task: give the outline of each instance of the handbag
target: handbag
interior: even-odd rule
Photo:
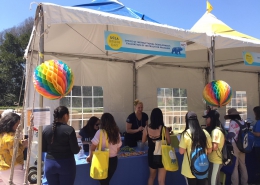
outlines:
[[[108,143],[107,134],[104,130],[100,130],[100,140],[98,146],[98,150],[94,151],[93,154],[90,170],[90,177],[92,177],[94,179],[105,179],[108,177],[109,159],[109,150],[102,151],[101,149],[102,143],[102,132],[104,133],[106,141],[106,148],[108,148]]]
[[[162,136],[162,146],[161,144],[162,152],[162,163],[165,169],[165,170],[170,171],[177,171],[178,169],[178,162],[174,148],[171,145],[167,145],[166,139],[165,135],[166,135],[165,127],[163,127]]]
[[[162,148],[161,150],[162,141],[160,140],[156,140],[155,143],[155,148],[153,154],[153,162],[156,164],[162,164]]]

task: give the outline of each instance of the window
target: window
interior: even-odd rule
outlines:
[[[187,93],[186,89],[174,88],[158,88],[157,91],[157,102],[158,108],[160,108],[161,109],[163,113],[165,126],[170,127],[171,127],[175,134],[176,133],[182,132],[185,128],[185,116],[188,110],[187,99]]]
[[[246,91],[234,91],[232,97],[232,98],[229,104],[226,105],[226,114],[228,111],[228,109],[232,108],[236,108],[238,112],[242,112],[242,114],[240,114],[240,115],[243,120],[247,119],[247,102]],[[226,120],[226,124],[225,127],[229,128],[229,120]]]
[[[104,109],[103,102],[103,88],[98,86],[74,86],[70,93],[65,97],[60,100],[60,105],[62,105],[68,107],[70,112],[70,119],[68,124],[69,124],[74,127],[75,130],[78,131],[84,126],[85,126],[90,117],[95,116],[99,118],[100,118],[103,113]]]

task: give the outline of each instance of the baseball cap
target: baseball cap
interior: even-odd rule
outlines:
[[[187,119],[197,119],[197,114],[195,112],[191,111],[190,110],[187,114]]]
[[[216,116],[220,117],[220,116],[217,110],[211,110],[205,115],[201,117],[205,118],[214,117]]]

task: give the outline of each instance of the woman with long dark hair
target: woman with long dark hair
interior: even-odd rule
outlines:
[[[186,114],[185,118],[186,122],[186,127],[184,131],[183,131],[181,135],[181,139],[179,145],[179,152],[180,154],[184,154],[181,173],[185,176],[189,185],[205,185],[206,183],[206,178],[204,179],[197,179],[192,173],[190,167],[190,163],[188,157],[189,156],[190,158],[190,153],[195,149],[198,144],[201,148],[205,149],[205,150],[207,154],[211,153],[212,149],[211,139],[210,136],[206,130],[202,129],[197,118],[197,115],[193,112],[191,111]]]
[[[219,176],[220,170],[222,166],[222,150],[225,140],[225,132],[223,127],[219,119],[220,115],[216,110],[211,110],[207,113],[208,114],[202,117],[206,118],[206,121],[209,126],[208,131],[211,136],[212,144],[212,153],[209,154],[208,157],[210,164],[208,176],[209,185],[220,185]]]
[[[77,154],[79,152],[80,148],[78,144],[75,131],[73,127],[67,125],[69,118],[69,112],[67,107],[63,106],[58,106],[54,111],[54,122],[50,125],[46,126],[43,132],[42,141],[42,151],[47,153],[45,161],[44,170],[47,180],[49,185],[73,185],[74,183],[76,172],[76,165],[74,157],[74,154]]]
[[[0,176],[3,181],[6,185],[9,184],[9,179],[11,171],[11,167],[13,152],[15,137],[15,133],[17,128],[20,123],[20,117],[19,115],[15,113],[10,112],[3,116],[3,117],[0,122]],[[15,161],[15,163],[13,181],[14,184],[22,184],[24,179],[24,173],[25,171],[23,170],[24,158],[23,152],[25,148],[26,148],[28,144],[28,140],[20,140],[19,143],[17,150],[17,155]]]
[[[90,149],[91,151],[87,159],[88,162],[91,162],[93,155],[93,153],[96,149],[99,143],[99,142],[102,142],[102,150],[105,150],[106,144],[106,138],[107,140],[108,138],[109,148],[109,162],[108,177],[105,179],[99,180],[100,184],[101,185],[109,185],[109,183],[117,167],[118,160],[117,155],[122,144],[119,129],[115,121],[113,116],[109,113],[104,113],[101,118],[101,123],[100,125],[101,129],[97,131],[93,139],[91,140],[92,144]],[[100,140],[100,134],[104,134],[102,136],[102,141],[101,141]],[[105,136],[104,132],[101,131],[104,130],[107,134],[107,138]]]
[[[164,185],[165,183],[166,171],[162,163],[162,156],[160,155],[154,156],[154,152],[156,147],[156,141],[161,141],[162,139],[162,129],[165,128],[165,133],[166,141],[169,146],[170,142],[170,137],[169,132],[164,125],[163,119],[163,115],[161,109],[157,108],[154,108],[151,113],[150,119],[151,121],[145,128],[143,132],[142,142],[145,143],[148,139],[148,166],[149,164],[150,175],[148,181],[148,185],[152,185],[154,184],[154,180],[156,176],[157,170],[158,168],[158,184],[160,185]]]
[[[99,128],[100,122],[99,118],[98,118],[94,116],[92,116],[88,121],[86,125],[80,130],[78,134],[82,141],[84,145],[83,146],[85,152],[89,152],[89,144],[84,144],[85,141],[89,141],[92,140],[95,134]]]

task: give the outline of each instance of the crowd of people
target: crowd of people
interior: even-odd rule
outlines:
[[[233,172],[231,176],[232,185],[247,185],[248,177],[245,161],[245,154],[239,150],[235,142],[238,138],[240,126],[246,123],[241,119],[240,114],[242,114],[232,107],[224,117],[225,120],[230,120],[228,132],[220,122],[220,115],[218,111],[209,109],[204,116],[207,125],[206,129],[202,129],[196,113],[192,111],[187,112],[185,118],[186,126],[184,130],[181,134],[179,146],[179,153],[183,155],[183,161],[178,161],[181,165],[181,173],[185,178],[188,185],[220,185],[219,179],[220,171],[223,165],[222,156],[222,151],[225,140],[229,140],[232,144],[236,159]],[[44,173],[49,185],[73,185],[76,174],[76,165],[74,155],[78,153],[82,147],[78,145],[77,137],[81,138],[82,142],[92,143],[89,145],[84,145],[84,151],[89,153],[86,159],[90,164],[92,161],[93,153],[96,149],[99,143],[103,144],[101,149],[106,150],[106,140],[108,140],[109,162],[108,177],[99,181],[101,185],[108,185],[117,168],[118,160],[117,156],[122,144],[120,131],[113,116],[109,113],[104,113],[100,119],[94,116],[90,118],[86,126],[83,127],[77,136],[73,127],[69,126],[67,123],[70,117],[68,108],[64,106],[60,106],[55,109],[53,114],[54,122],[44,128],[42,138],[42,151],[46,153],[44,168]],[[148,185],[154,184],[155,178],[158,172],[158,185],[165,185],[166,171],[162,163],[162,156],[155,154],[155,149],[161,144],[162,136],[162,131],[164,127],[163,114],[159,108],[154,108],[151,113],[149,121],[147,114],[143,112],[143,103],[138,100],[134,101],[135,111],[128,116],[126,120],[125,146],[136,147],[138,140],[145,144],[148,140],[148,157],[147,157],[150,175],[147,181]],[[5,184],[9,184],[10,171],[15,140],[15,132],[20,122],[20,116],[12,111],[2,116],[0,123],[0,176]],[[202,178],[197,178],[191,168],[191,154],[198,146],[203,149],[209,161],[209,168],[206,176]],[[29,142],[25,139],[21,139],[18,144],[17,155],[15,162],[13,182],[18,185],[23,183],[24,178],[24,170],[23,165],[24,159],[23,152]],[[251,133],[255,136],[254,152],[256,157],[258,184],[260,181],[260,105],[253,109],[256,121]],[[171,143],[169,131],[166,128],[166,141],[169,146]],[[103,131],[106,131],[107,139],[105,136]],[[102,141],[100,141],[100,134],[102,134]]]

